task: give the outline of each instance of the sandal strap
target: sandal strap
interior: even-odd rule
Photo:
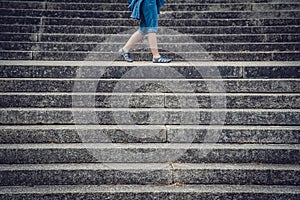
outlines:
[[[153,62],[156,63],[167,63],[171,62],[171,59],[161,56],[160,58],[153,58]]]
[[[130,56],[130,53],[129,52],[125,52],[123,48],[121,49],[121,53],[124,58],[127,62],[132,62],[133,61]]]

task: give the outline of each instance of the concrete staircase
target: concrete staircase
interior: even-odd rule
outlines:
[[[0,43],[0,199],[7,200],[41,199],[45,200],[74,199],[162,199],[166,200],[183,199],[227,200],[231,199],[276,200],[298,200],[300,196],[300,119],[300,54],[299,50],[300,4],[297,0],[167,0],[160,17],[161,30],[159,38],[161,51],[176,61],[170,64],[154,65],[150,61],[146,40],[138,44],[133,52],[134,58],[143,62],[125,63],[114,52],[120,48],[136,28],[137,22],[128,19],[126,0],[87,0],[13,0],[0,0]]]

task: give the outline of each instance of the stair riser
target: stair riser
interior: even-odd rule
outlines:
[[[11,144],[34,143],[80,143],[84,142],[91,143],[104,143],[108,142],[125,143],[156,143],[160,142],[162,143],[166,142],[175,143],[189,143],[193,142],[196,143],[211,142],[205,140],[211,133],[215,133],[219,134],[218,139],[215,143],[259,143],[268,144],[266,143],[275,144],[295,144],[299,143],[299,128],[291,128],[288,130],[267,130],[253,129],[249,130],[243,129],[229,129],[224,128],[223,130],[217,129],[193,129],[187,128],[183,129],[169,128],[167,130],[164,128],[159,129],[155,128],[149,129],[126,129],[122,128],[110,129],[103,129],[101,125],[96,129],[87,129],[83,130],[74,128],[74,129],[28,129],[1,129],[0,132],[1,136],[0,141],[1,144]]]
[[[241,143],[239,144],[248,143],[280,143],[284,144],[293,143],[299,143],[300,137],[299,139],[299,134],[300,130],[296,128],[296,130],[265,130],[247,129],[234,129],[232,130],[224,128],[223,130],[211,129],[207,130],[207,129],[179,128],[179,129],[171,127],[167,129],[167,136],[168,142],[175,143],[190,143],[192,142],[197,143],[210,142],[206,140],[210,135],[214,133],[218,135],[218,143]]]
[[[180,111],[157,111],[154,109],[147,111],[129,110],[122,111],[72,111],[53,111],[49,110],[39,111],[32,111],[4,110],[0,110],[1,116],[1,124],[101,124],[112,125],[116,124],[123,125],[130,125],[134,124],[145,125],[154,125],[167,124],[174,125],[178,124],[187,125],[201,125],[212,124],[223,125],[221,124],[230,125],[299,125],[300,112],[284,111],[279,112],[273,111],[234,111],[228,110],[220,111],[216,110],[204,111],[188,111],[184,110]],[[74,119],[73,115],[77,116]]]
[[[283,184],[294,185],[299,185],[299,181],[294,177],[299,177],[300,173],[299,171],[281,171],[265,170],[267,171],[261,170],[247,170],[245,171],[241,170],[237,171],[233,170],[215,170],[209,171],[204,169],[202,170],[175,170],[174,176],[175,182],[191,184],[234,184],[241,185],[245,184],[250,185],[261,185],[259,184],[268,185],[279,185]],[[268,177],[272,177],[271,179]]]
[[[227,80],[225,79],[220,81],[214,80],[192,80],[194,79],[186,80],[184,79],[172,80],[165,82],[162,80],[116,80],[61,80],[57,79],[51,80],[10,80],[0,79],[0,91],[5,92],[79,92],[84,93],[91,92],[89,93],[100,92],[117,92],[126,93],[128,92],[132,94],[139,92],[172,93],[226,93],[224,92],[232,93],[300,93],[300,89],[299,80],[291,79],[293,80]]]
[[[160,35],[169,34],[177,35],[192,34],[202,34],[206,35],[219,34],[266,34],[297,34],[300,30],[300,26],[265,26],[245,27],[241,26],[223,27],[194,27],[190,26],[186,27],[169,27],[160,27]],[[20,26],[5,25],[1,26],[1,33],[30,33],[41,34],[45,33],[52,34],[106,34],[130,34],[137,30],[137,27],[127,26],[122,27],[118,26],[66,26],[40,26],[36,27],[28,26]]]
[[[235,108],[241,108],[248,109],[246,108],[259,109],[300,109],[300,96],[229,96],[225,97],[215,96],[189,96],[185,95],[183,96],[179,94],[175,95],[138,95],[131,94],[127,95],[77,95],[75,96],[69,95],[5,95],[0,95],[0,108],[18,107],[31,108],[70,108],[74,107],[107,108],[115,107],[120,108],[226,108],[230,109]],[[212,105],[213,99],[223,99],[227,102],[219,105]],[[77,103],[72,103],[74,99]],[[85,101],[86,99],[90,99],[90,101]]]
[[[79,143],[85,142],[90,143],[107,143],[111,142],[116,143],[162,143],[166,142],[166,130],[164,127],[158,128],[138,129],[134,129],[118,128],[118,126],[114,128],[109,129],[105,129],[99,125],[99,129],[75,129],[77,128],[71,129],[38,129],[18,130],[2,129],[0,130],[1,136],[0,143],[5,143],[10,144],[17,143],[21,144],[22,143]]]
[[[261,10],[259,11],[266,10],[288,10],[299,9],[300,5],[295,3],[287,4],[283,3],[271,4],[241,4],[243,3],[237,4],[227,4],[221,6],[212,4],[211,5],[205,4],[192,3],[188,5],[183,5],[165,4],[167,5],[161,9],[164,11],[191,11],[189,10],[196,11],[250,11],[254,10],[256,11]],[[74,10],[101,11],[99,10],[108,11],[108,10],[115,11],[123,11],[127,10],[127,3],[121,3],[113,5],[107,3],[91,4],[70,3],[70,4],[40,2],[0,2],[0,7],[3,8],[31,9],[36,9],[59,10]]]
[[[294,61],[299,61],[299,52],[289,53],[291,52],[276,52],[272,53],[268,52],[257,53],[257,52],[246,53],[234,52],[215,53],[209,52],[204,53],[180,53],[178,56],[173,53],[164,53],[164,55],[170,58],[174,61],[238,61],[287,61],[285,60]],[[89,52],[85,53],[63,52],[36,52],[9,51],[0,52],[0,59],[5,60],[36,60],[59,61],[111,61],[112,57],[111,53]],[[152,54],[148,53],[136,53],[131,56],[136,61],[152,61]],[[117,58],[113,61],[122,61],[125,59]]]
[[[228,43],[226,44],[222,43],[218,44],[204,44],[196,43],[194,44],[160,44],[158,49],[165,50],[169,50],[173,49],[175,53],[178,52],[183,52],[187,53],[194,52],[206,53],[213,52],[264,52],[268,52],[273,51],[278,52],[282,51],[295,52],[300,52],[300,43],[284,44],[278,44],[274,43],[269,44],[265,43],[251,44],[248,43],[244,44],[232,44]],[[75,51],[84,52],[91,52],[95,51],[100,52],[113,52],[118,50],[124,45],[125,41],[124,42],[115,44],[112,43],[108,44],[99,44],[95,43],[89,44],[90,43],[82,44],[76,44],[72,43],[66,44],[41,43],[43,44],[12,42],[0,42],[0,51],[12,50],[17,51],[60,51],[65,52],[63,51],[71,52],[69,51],[77,52]],[[148,47],[145,43],[141,46],[145,48],[141,49],[133,50],[134,51],[148,51]]]
[[[226,43],[247,43],[251,42],[256,43],[267,43],[288,42],[298,42],[300,39],[300,35],[290,34],[280,34],[276,35],[272,34],[266,35],[224,35],[220,36],[216,35],[212,36],[207,35],[199,36],[166,36],[158,37],[158,43],[177,43],[179,42],[184,43],[193,42],[197,45],[197,42],[202,43],[206,42],[215,43],[221,43],[226,45]],[[100,44],[110,42],[113,38],[116,42],[125,43],[131,35],[118,36],[106,35],[108,36],[100,35],[79,35],[65,34],[61,35],[55,34],[36,34],[8,33],[4,33],[0,35],[0,41],[10,41],[10,44],[17,41],[20,42],[49,42],[53,46],[51,43],[58,42],[65,42],[72,43],[76,46],[76,43],[84,43],[86,42],[93,43],[96,41]],[[42,44],[36,43],[31,46],[43,46]],[[7,48],[11,48],[10,45]],[[4,42],[1,43],[5,44]]]
[[[72,3],[114,3],[127,3],[127,1],[125,0],[119,1],[121,0],[47,0],[47,2],[54,2],[61,3],[65,2]],[[247,3],[264,3],[273,2],[271,3],[278,2],[292,2],[296,3],[299,1],[295,0],[284,0],[286,1],[280,0],[245,0],[242,2]],[[197,0],[197,3],[240,3],[240,0]],[[192,0],[179,0],[175,2],[182,3],[193,3],[196,1]],[[45,0],[29,0],[27,1],[36,2],[42,2]],[[173,0],[166,0],[166,3],[173,3],[174,5],[175,1]],[[16,1],[21,1],[22,3],[22,0],[13,0]],[[5,2],[8,0],[0,0]]]
[[[257,64],[257,66],[248,66],[240,67],[227,65],[229,66],[199,66],[193,67],[190,65],[182,67],[178,66],[162,67],[159,66],[155,67],[133,67],[129,66],[123,67],[116,66],[112,67],[109,66],[105,67],[105,73],[101,72],[101,67],[97,66],[93,67],[85,66],[87,67],[65,66],[38,66],[28,65],[24,66],[14,65],[6,65],[4,64],[0,66],[1,75],[0,73],[0,78],[74,78],[78,76],[86,78],[121,78],[126,76],[128,78],[152,78],[157,79],[176,78],[175,74],[170,73],[170,69],[175,73],[176,71],[177,78],[195,79],[204,78],[218,78],[216,77],[228,78],[300,78],[300,66],[294,66],[290,65],[282,66],[263,66],[263,64]],[[201,73],[207,70],[211,70],[211,74],[203,74]],[[130,76],[131,71],[135,69],[137,73]],[[152,75],[145,72],[152,71]],[[80,70],[81,74],[78,73]]]
[[[278,17],[283,18],[300,18],[300,11],[295,11],[271,11],[267,12],[259,11],[237,12],[231,11],[232,12],[224,11],[217,12],[203,11],[197,11],[193,12],[185,11],[179,11],[175,13],[171,11],[163,13],[160,16],[161,19],[181,19],[200,18],[205,19],[209,18],[222,19],[255,18],[274,18]],[[118,12],[100,11],[95,12],[88,11],[90,12],[66,11],[59,11],[53,10],[55,11],[43,10],[33,10],[11,9],[0,8],[0,16],[21,16],[28,17],[32,16],[41,17],[59,17],[74,18],[78,17],[83,18],[130,18],[130,12],[126,8],[123,10]]]
[[[96,66],[90,66],[78,67],[76,63],[69,64],[69,66],[32,66],[27,65],[23,66],[15,65],[6,65],[4,60],[2,66],[0,63],[0,77],[3,78],[73,78],[77,77],[92,78],[109,78],[113,79],[120,78],[137,78],[139,79],[144,78],[151,79],[184,78],[188,79],[215,78],[223,77],[224,78],[238,78],[242,77],[242,67],[232,66],[201,66],[193,67],[193,64],[187,64],[187,66],[180,66],[181,64],[177,66],[171,66],[167,67],[158,65],[156,66],[144,67],[124,66],[124,63],[120,63],[121,66],[109,66],[110,64],[104,67]],[[292,66],[288,67],[275,67],[270,67],[271,70],[269,76],[281,75],[279,74],[283,69],[286,76],[291,78],[293,77],[300,77],[300,75],[298,71],[299,67]],[[259,76],[258,72],[254,71],[256,69],[252,67],[248,73],[250,77],[254,72],[258,78]],[[207,70],[211,74],[204,74]],[[269,72],[266,68],[264,72]],[[258,70],[263,67],[257,67]]]
[[[105,170],[81,170],[52,170],[10,171],[1,171],[2,176],[0,180],[1,186],[21,186],[44,185],[83,185],[124,184],[168,184],[172,183],[171,177],[173,173],[175,182],[189,184],[230,184],[241,185],[245,184],[266,185],[299,185],[299,180],[296,178],[300,175],[299,171],[288,171],[283,170],[279,171],[275,170],[227,170],[213,169],[185,170],[174,170],[174,172],[167,170],[115,170],[111,169]],[[267,178],[272,176],[272,179]]]
[[[159,44],[163,43],[192,42],[190,41],[199,42],[223,43],[255,42],[263,42],[267,43],[268,42],[273,43],[280,42],[296,42],[300,41],[300,36],[292,34],[277,34],[279,35],[271,34],[265,35],[223,35],[219,36],[217,35],[209,36],[211,35],[191,36],[169,36],[159,35],[157,39]],[[98,41],[101,45],[101,42],[109,42],[112,38],[116,41],[125,43],[130,36],[131,35],[118,36],[114,36],[110,35],[108,36],[90,35],[92,36],[84,35],[69,35],[42,34],[40,37],[40,41],[43,42],[93,42]],[[29,41],[26,39],[33,35],[31,34],[1,34],[1,40],[18,41]],[[24,37],[24,39],[21,38]]]
[[[299,143],[299,128],[280,129],[259,129],[251,128],[249,131],[247,128],[243,129],[231,129],[227,127],[222,129],[214,129],[210,128],[209,130],[200,128],[196,129],[185,127],[187,128],[177,128],[172,126],[167,128],[163,127],[158,128],[153,126],[147,126],[150,128],[144,129],[143,128],[137,129],[128,129],[120,127],[108,129],[103,128],[103,126],[98,126],[97,129],[91,129],[87,127],[83,130],[78,128],[71,128],[67,129],[61,128],[35,128],[33,127],[16,129],[7,127],[2,127],[0,131],[1,134],[0,143],[5,143],[9,144],[22,143],[79,143],[83,142],[92,143],[120,142],[118,143],[129,142],[131,143],[148,142],[154,143],[159,142],[166,142],[167,137],[168,142],[177,143],[197,142],[201,143],[210,141],[204,141],[208,134],[215,133],[219,134],[217,143],[279,143],[293,144]]]
[[[299,25],[300,18],[282,19],[274,19],[270,18],[268,19],[212,19],[208,20],[202,19],[191,19],[187,20],[179,19],[174,20],[166,19],[159,19],[159,26],[278,26]],[[82,19],[76,19],[68,18],[70,19],[58,18],[43,18],[42,22],[44,26],[45,25],[54,25],[91,26],[133,26],[133,25],[137,26],[139,23],[138,21],[125,19],[100,19],[96,18]],[[32,17],[28,18],[13,16],[3,16],[0,20],[0,24],[5,25],[15,24],[16,25],[41,25],[41,18],[37,17]]]
[[[228,200],[236,199],[259,200],[273,199],[280,200],[287,200],[285,199],[294,200],[298,200],[300,195],[300,194],[268,194],[260,193],[262,194],[244,193],[237,193],[233,192],[229,193],[225,192],[223,193],[213,194],[209,192],[200,193],[194,192],[133,192],[102,192],[92,192],[81,194],[76,193],[76,194],[65,193],[55,194],[50,193],[34,194],[8,194],[0,195],[0,200],[30,200],[35,199],[52,200],[71,199],[78,200],[83,199],[87,200],[100,199],[107,199],[122,200],[127,198],[132,200],[149,199],[179,200],[185,199],[188,200],[200,199],[213,200],[217,199]]]
[[[200,148],[180,149],[170,149],[166,148],[162,149],[150,149],[145,148],[141,149],[137,148],[131,149],[127,149],[124,144],[124,148],[115,148],[93,149],[86,148],[81,149],[63,148],[59,149],[53,148],[33,149],[0,149],[0,164],[15,164],[56,163],[103,163],[117,163],[121,162],[128,163],[164,163],[169,162],[192,163],[247,163],[251,162],[260,163],[270,163],[274,164],[278,163],[283,164],[295,164],[299,162],[300,151],[295,149],[243,149],[243,146],[239,149],[204,149]]]

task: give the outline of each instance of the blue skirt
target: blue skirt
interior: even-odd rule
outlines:
[[[158,11],[157,4],[156,0],[144,0],[141,6],[141,15],[139,32],[144,35],[145,35],[152,32],[153,33],[157,33],[158,31]]]

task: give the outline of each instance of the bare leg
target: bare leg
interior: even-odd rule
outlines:
[[[136,31],[131,37],[123,48],[125,52],[129,52],[130,49],[138,42],[143,39],[144,35],[142,34],[138,31]]]
[[[157,38],[157,34],[155,33],[148,33],[148,41],[151,52],[153,54],[153,58],[159,58],[160,56],[159,52],[158,51]]]

